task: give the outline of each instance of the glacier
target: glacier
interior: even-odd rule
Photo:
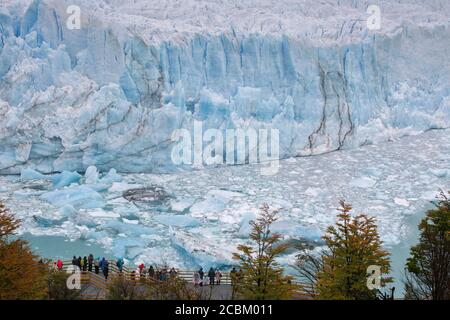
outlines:
[[[332,0],[325,2],[284,0],[232,1],[138,1],[36,0],[4,0],[0,5],[0,174],[18,174],[26,167],[44,173],[84,171],[91,165],[104,172],[113,168],[120,172],[172,172],[177,169],[169,158],[173,143],[170,138],[173,131],[180,128],[192,130],[194,120],[203,121],[204,128],[274,128],[280,131],[280,157],[313,155],[390,140],[403,136],[450,126],[450,59],[449,2],[445,0],[421,1],[417,0],[377,1],[382,13],[381,30],[368,30],[366,26],[368,1]],[[81,9],[81,29],[67,29],[68,5],[78,5]]]
[[[236,245],[248,242],[249,221],[258,216],[260,205],[265,202],[279,210],[280,219],[273,227],[284,234],[286,241],[299,241],[319,248],[324,228],[333,223],[338,199],[345,198],[358,212],[376,216],[382,240],[391,252],[394,274],[399,280],[418,220],[440,189],[450,190],[450,29],[450,2],[446,0],[377,0],[381,10],[381,30],[369,30],[366,25],[368,0],[230,0],[225,2],[218,0],[4,0],[0,2],[0,198],[23,221],[18,234],[33,239],[41,251],[66,258],[77,248],[126,259],[128,263],[168,264],[181,268],[231,266]],[[264,177],[259,174],[260,165],[190,168],[175,166],[171,160],[172,134],[177,129],[193,130],[194,121],[201,121],[205,129],[276,129],[280,130],[280,171],[274,176]],[[73,31],[66,26],[70,4],[81,8],[81,28]],[[289,253],[279,261],[289,270],[296,256]],[[64,248],[51,251],[44,241],[62,243]]]

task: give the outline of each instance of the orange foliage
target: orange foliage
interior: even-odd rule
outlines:
[[[47,295],[47,286],[48,266],[44,263],[40,262],[38,257],[34,255],[28,246],[27,242],[20,240],[9,241],[8,236],[13,235],[20,223],[5,207],[0,201],[0,299],[44,299]]]

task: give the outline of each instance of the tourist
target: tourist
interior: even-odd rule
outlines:
[[[145,267],[144,263],[142,263],[137,267],[139,268],[139,272],[141,275],[145,273],[144,271]]]
[[[145,265],[143,263],[139,266],[139,270],[141,277],[141,278],[145,278]]]
[[[230,273],[231,283],[233,286],[236,282],[237,274],[236,268],[234,267],[233,267]]]
[[[141,271],[138,265],[134,271],[136,278],[138,278],[142,275],[141,274],[140,275]]]
[[[88,263],[87,258],[88,257],[84,256],[82,264],[83,270],[83,271],[87,271],[87,265]]]
[[[200,277],[200,286],[203,286],[204,272],[202,267],[201,267],[198,272]]]
[[[209,284],[212,285],[216,284],[215,283],[215,273],[213,268],[211,267],[208,273],[209,280]]]
[[[93,262],[94,258],[92,254],[89,254],[88,259],[88,271],[91,272],[92,272],[92,270]]]
[[[82,259],[79,260],[80,263],[79,268],[80,266],[80,271],[83,271],[84,265],[84,260]]]
[[[198,271],[195,271],[194,274],[194,279],[193,277],[194,285],[195,287],[199,285],[200,283],[200,276]]]
[[[103,258],[104,259],[103,268],[102,267],[103,274],[105,278],[106,281],[108,279],[109,269],[109,265],[108,261]]]
[[[148,270],[148,274],[150,278],[154,279],[155,277],[155,271],[152,265],[151,265]]]
[[[58,270],[61,271],[63,267],[63,263],[61,259],[58,259],[57,263],[56,264]]]
[[[72,265],[76,266],[77,265],[77,261],[78,261],[76,257],[77,256],[73,256],[72,263]]]
[[[220,285],[222,276],[222,273],[218,270],[220,269],[216,269],[215,272],[215,277],[217,286],[218,285]]]
[[[174,267],[173,266],[170,270],[170,278],[173,279],[176,277],[177,273]]]
[[[99,274],[100,264],[100,259],[101,258],[97,257],[94,262],[95,273],[98,274]]]
[[[124,262],[123,258],[119,258],[116,263],[116,265],[120,273],[122,273],[124,264]]]
[[[243,275],[242,269],[238,269],[240,270],[236,273],[236,279],[238,283],[242,283],[241,282]]]
[[[106,258],[105,260],[104,256],[100,262],[100,268],[102,271],[106,262]]]
[[[161,272],[161,281],[166,281],[167,279],[167,268],[163,268]]]
[[[82,264],[82,259],[80,255],[77,260],[77,265],[80,270],[81,270]]]

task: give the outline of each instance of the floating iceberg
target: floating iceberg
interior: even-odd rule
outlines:
[[[72,205],[66,204],[60,210],[60,212],[62,216],[67,218],[71,217],[75,215],[77,211]]]
[[[90,166],[86,169],[85,174],[85,183],[88,184],[94,184],[98,183],[99,177],[99,172],[98,172],[96,167],[94,166]]]
[[[157,215],[152,218],[156,221],[167,226],[177,227],[184,228],[196,227],[196,226],[200,225],[200,221],[198,219],[183,215]]]
[[[35,170],[28,168],[24,168],[26,169],[22,169],[21,172],[20,177],[21,181],[30,181],[39,180],[48,179],[48,177],[42,174]]]
[[[238,236],[242,238],[248,238],[251,232],[252,228],[250,224],[250,222],[256,219],[257,217],[255,214],[251,213],[247,213],[246,215],[245,213],[240,224],[240,227],[238,232]]]
[[[83,208],[88,209],[96,208],[100,208],[105,207],[106,203],[101,195],[92,189],[88,187],[84,186],[80,186],[76,187],[67,188],[62,190],[57,190],[45,193],[41,195],[41,199],[46,201],[58,207],[63,207],[69,205],[77,209]]]
[[[76,172],[72,172],[64,171],[61,173],[51,177],[51,179],[53,182],[53,187],[57,189],[59,189],[63,187],[71,185],[73,183],[77,183],[81,180],[81,175]]]
[[[52,181],[54,188],[58,189],[63,187],[68,186],[73,183],[77,183],[81,180],[81,175],[75,172],[64,171],[58,174],[52,175],[45,175],[35,170],[28,168],[21,170],[21,174],[20,177],[21,181],[47,180]]]
[[[113,183],[117,183],[122,181],[122,176],[117,173],[116,169],[113,168],[109,170],[109,171],[106,175],[106,176],[101,179],[100,178],[100,183],[102,183],[112,185]]]

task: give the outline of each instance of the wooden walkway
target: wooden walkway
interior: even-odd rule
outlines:
[[[115,278],[119,276],[131,281],[135,282],[137,286],[144,288],[146,283],[153,285],[159,281],[165,281],[152,278],[146,273],[142,275],[136,275],[135,271],[123,266],[121,273],[116,265],[116,261],[111,259],[108,265],[109,272],[106,280],[101,270],[97,275],[92,267],[93,272],[85,271],[80,271],[81,289],[81,295],[82,299],[95,300],[102,299],[106,299],[108,290],[108,286]],[[233,290],[230,272],[221,271],[222,275],[221,284],[212,286],[209,285],[209,278],[206,276],[208,269],[205,273],[204,282],[204,286],[194,286],[193,279],[195,270],[182,270],[176,269],[177,277],[185,281],[188,287],[195,290],[201,299],[222,300],[232,300]],[[306,299],[310,298],[300,289],[292,299]],[[68,268],[72,266],[72,261],[63,261],[63,271],[67,271]],[[171,277],[167,268],[167,272],[166,276]]]

